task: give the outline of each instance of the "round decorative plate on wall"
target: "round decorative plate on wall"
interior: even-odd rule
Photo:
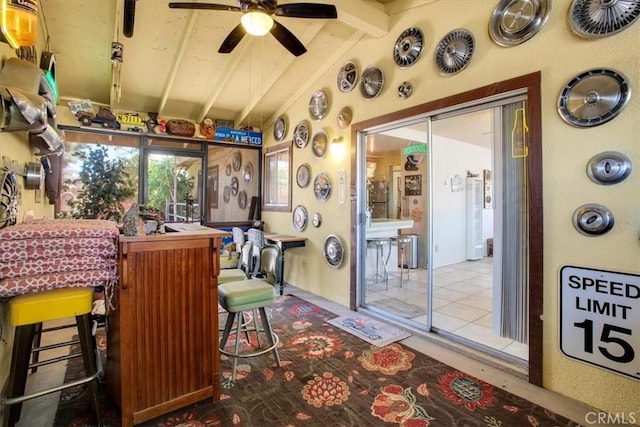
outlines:
[[[223,190],[223,200],[225,204],[228,204],[230,200],[231,192],[230,186],[228,185],[226,185]]]
[[[314,121],[319,121],[326,115],[328,108],[328,98],[324,91],[319,90],[313,93],[309,103],[309,113],[311,117]]]
[[[249,162],[244,166],[242,177],[243,175],[243,181],[247,184],[251,184],[253,180],[254,172],[254,170],[251,162]]]
[[[331,196],[332,186],[331,180],[327,174],[323,172],[318,174],[315,178],[314,183],[314,192],[316,199],[323,202],[328,200]]]
[[[310,165],[308,163],[304,163],[299,166],[296,173],[296,179],[297,185],[301,188],[306,188],[310,183],[311,178],[312,174]]]
[[[313,135],[312,142],[312,151],[314,155],[317,159],[321,159],[326,156],[329,142],[329,138],[328,133],[324,130],[320,130]]]
[[[580,74],[572,79],[561,91],[558,101],[558,111],[563,120],[576,127],[591,127],[603,124],[615,118],[627,104],[631,95],[630,83],[622,73],[611,69],[591,69]]]
[[[297,205],[293,212],[292,218],[294,227],[296,231],[302,231],[306,228],[308,221],[308,216],[306,208],[301,205]]]
[[[338,114],[337,119],[338,126],[343,129],[347,128],[351,123],[353,116],[353,114],[351,108],[347,106],[341,108]]]
[[[510,47],[518,45],[528,40],[538,33],[547,20],[550,14],[551,8],[550,0],[501,0],[494,10],[490,19],[489,28],[489,33],[493,41],[500,46],[506,47]]]
[[[311,130],[310,124],[305,120],[298,123],[295,127],[293,133],[293,139],[296,146],[301,149],[305,147],[309,141]]]
[[[467,29],[457,29],[452,31],[443,37],[436,48],[434,55],[434,60],[435,66],[439,74],[443,76],[448,76],[456,74],[466,68],[472,58],[475,48],[475,41],[473,36]]]
[[[320,213],[314,213],[313,217],[312,218],[312,225],[317,228],[321,226],[322,221],[322,217]]]
[[[338,268],[343,263],[345,253],[343,241],[336,235],[331,235],[327,236],[325,240],[323,250],[323,255],[328,265],[333,268]]]
[[[360,85],[360,88],[362,96],[367,99],[372,99],[378,96],[382,91],[384,84],[384,75],[382,69],[376,65],[369,65],[363,72]]]
[[[424,45],[424,37],[422,31],[414,26],[405,30],[397,39],[393,51],[394,62],[401,68],[407,68],[414,64],[419,58],[422,52]]]
[[[274,124],[274,129],[273,129],[275,141],[282,141],[286,134],[287,129],[287,125],[286,118],[284,115],[280,115],[276,120]]]
[[[243,210],[246,208],[247,204],[247,194],[244,190],[240,190],[238,194],[238,205],[241,210]]]
[[[337,79],[337,86],[341,92],[349,92],[353,90],[356,85],[358,80],[359,70],[357,65],[353,61],[348,61],[340,68]]]
[[[241,152],[238,150],[233,153],[232,160],[232,164],[233,170],[237,172],[240,171],[241,166],[242,162]]]
[[[232,177],[230,186],[231,194],[231,195],[236,196],[238,192],[239,188],[239,183],[238,178],[234,176],[235,177]]]
[[[573,32],[580,37],[589,38],[599,38],[613,35],[622,31],[640,19],[640,0],[573,0],[568,12],[568,21]]]

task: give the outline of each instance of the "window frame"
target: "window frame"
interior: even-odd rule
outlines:
[[[261,211],[287,212],[291,212],[292,196],[292,141],[282,143],[263,149],[262,160],[263,169],[262,180],[262,190]],[[275,183],[276,187],[275,190],[276,194],[283,190],[286,185],[286,202],[280,202],[270,203],[272,193],[270,189],[274,184],[271,178],[270,172],[271,170],[269,161],[272,161],[275,156],[278,156],[275,161],[281,161],[277,158],[286,159],[287,164],[286,179],[286,183],[282,183],[282,187],[278,185],[279,181]]]

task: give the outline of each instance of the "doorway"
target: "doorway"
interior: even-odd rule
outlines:
[[[486,91],[480,90],[424,106],[424,113],[409,115],[404,119],[386,123],[355,125],[357,163],[367,161],[370,170],[371,158],[384,165],[389,162],[381,151],[372,150],[369,146],[390,148],[390,144],[370,144],[372,139],[422,128],[422,138],[406,138],[395,147],[393,156],[402,158],[400,222],[393,222],[392,214],[384,220],[391,222],[388,238],[377,233],[374,244],[371,233],[377,224],[359,224],[356,233],[362,250],[358,251],[355,302],[356,308],[423,332],[435,333],[474,349],[528,368],[530,382],[537,383],[541,365],[538,350],[541,346],[539,322],[531,322],[533,312],[539,312],[541,285],[530,280],[542,270],[531,271],[542,263],[538,246],[541,241],[541,229],[531,229],[534,216],[533,206],[541,205],[541,199],[530,197],[540,189],[539,153],[530,156],[531,148],[539,143],[537,131],[539,124],[531,126],[538,95],[533,91],[513,89],[514,81],[502,82],[512,88],[501,95],[486,98]],[[394,235],[416,235],[413,248],[394,246]],[[423,158],[407,155],[417,150],[407,148],[423,141],[428,146],[427,153]],[[412,249],[418,253],[418,261],[412,265],[403,258]],[[459,133],[470,124],[476,135],[471,137]],[[368,201],[359,204],[365,210]],[[357,181],[366,183],[363,175]],[[468,103],[459,101],[469,96]]]

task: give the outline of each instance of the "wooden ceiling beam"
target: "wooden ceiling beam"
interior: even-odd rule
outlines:
[[[194,30],[197,17],[197,12],[191,9],[188,13],[187,23],[184,27],[179,47],[176,52],[172,61],[171,68],[164,86],[163,92],[157,109],[159,117],[161,116],[165,107],[173,86],[177,74],[188,46],[191,36]]]

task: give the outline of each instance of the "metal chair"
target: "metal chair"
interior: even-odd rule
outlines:
[[[388,254],[385,261],[384,254],[384,247],[388,246],[390,242],[389,238],[379,237],[381,238],[367,238],[367,249],[374,249],[376,252],[376,268],[374,276],[375,283],[378,283],[378,279],[380,278],[385,281],[387,291],[388,289],[388,276],[387,261],[389,257]],[[380,274],[380,266],[382,266],[382,274]],[[389,254],[391,249],[389,245],[389,252]]]
[[[261,229],[251,228],[247,232],[247,239],[253,243],[254,265],[254,271],[252,275],[257,276],[260,265],[261,249],[265,246],[266,242],[264,237],[264,233]]]
[[[265,245],[261,251],[259,272],[265,278],[253,278],[242,281],[228,282],[218,286],[218,299],[221,306],[229,313],[225,325],[220,344],[220,353],[233,358],[233,369],[228,384],[235,382],[238,358],[248,358],[272,352],[278,366],[281,366],[277,347],[279,340],[278,336],[273,333],[265,308],[275,303],[275,290],[274,286],[277,281],[280,251],[276,245]],[[256,321],[254,327],[250,327],[248,322],[240,321],[245,313],[257,309],[263,325],[263,331],[266,336],[269,345],[263,349],[259,335],[262,331],[258,329]],[[255,334],[258,348],[248,351],[241,351],[240,346],[241,337],[243,332],[249,337],[250,332]],[[225,350],[234,322],[236,324],[234,351]],[[247,345],[251,345],[250,339],[247,338]]]
[[[399,250],[400,254],[398,267],[400,268],[400,288],[403,284],[403,275],[406,268],[406,280],[409,281],[410,270],[410,266],[409,264],[412,257],[412,241],[411,236],[407,235],[398,235],[389,238],[391,246],[397,246]],[[388,261],[390,253],[386,260]]]
[[[232,238],[236,248],[236,252],[241,252],[241,249],[246,241],[244,232],[241,228],[237,227],[232,227]],[[241,263],[241,262],[239,259],[238,266],[239,268]]]
[[[253,271],[253,244],[251,241],[247,241],[242,245],[238,267],[231,269],[221,269],[218,278],[218,284],[220,284],[235,281],[240,281],[249,278]]]

